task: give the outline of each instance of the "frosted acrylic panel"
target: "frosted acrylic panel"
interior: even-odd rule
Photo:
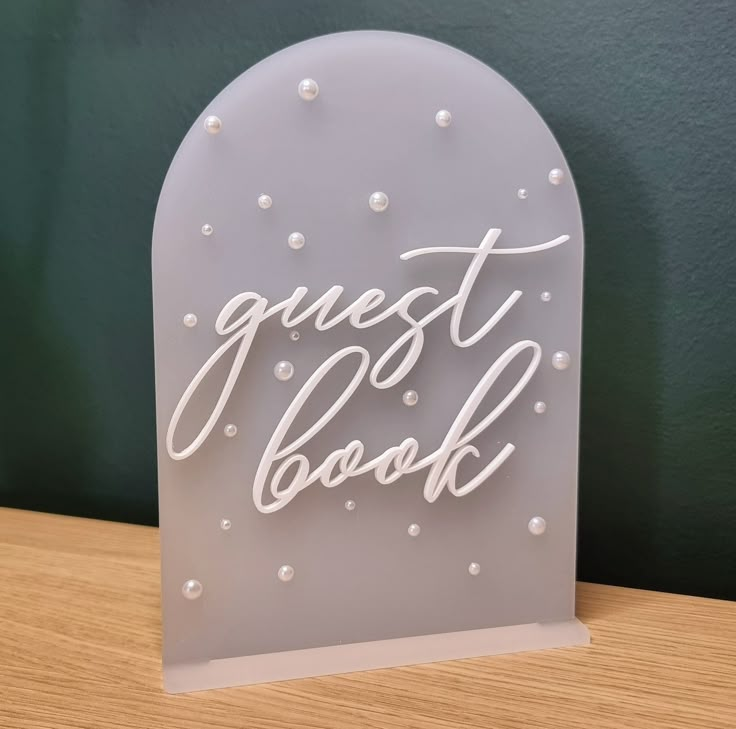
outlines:
[[[161,193],[154,228],[153,267],[165,664],[176,664],[439,633],[571,619],[574,614],[574,587],[583,233],[578,202],[569,169],[550,130],[520,93],[488,67],[461,52],[433,41],[394,33],[362,32],[330,35],[288,48],[245,72],[216,97],[195,122],[175,156]],[[334,355],[336,362],[304,402],[281,438],[271,439],[301,389]],[[336,285],[344,291],[299,324],[285,326]],[[380,387],[398,366],[412,345],[421,351],[396,384]],[[305,77],[316,80],[320,92],[311,102],[301,98],[296,87]],[[356,475],[361,466],[401,443],[376,467],[391,484],[378,483],[375,468]],[[389,205],[379,213],[368,204],[372,193],[385,192]],[[344,403],[320,428],[312,428],[348,388]],[[407,331],[407,343],[378,368],[382,355]],[[355,319],[316,329],[351,306]],[[293,377],[278,379],[273,370],[280,361],[293,365]],[[535,516],[544,519],[544,533],[533,534],[528,525]],[[569,353],[566,369],[553,367],[555,352]],[[474,343],[468,341],[496,314],[496,323]],[[201,381],[182,408],[182,397],[199,374]],[[289,247],[291,233],[303,234],[303,248]],[[294,459],[277,484],[274,474],[288,458]],[[451,112],[450,125],[437,124],[440,109]],[[312,436],[290,452],[288,446],[312,429]],[[416,392],[416,405],[404,404],[406,391]],[[188,579],[200,582],[188,594],[181,593]],[[485,397],[471,394],[493,380]],[[258,206],[262,194],[271,196],[271,207]],[[475,480],[496,459],[498,468]],[[333,452],[332,469],[319,467]]]

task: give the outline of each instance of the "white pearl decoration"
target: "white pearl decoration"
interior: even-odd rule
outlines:
[[[413,390],[408,390],[403,393],[402,397],[402,401],[405,406],[410,407],[415,406],[418,402],[419,397],[417,392]]]
[[[409,525],[407,531],[410,537],[418,537],[421,532],[421,526],[415,523]]]
[[[290,332],[289,337],[292,341],[297,342],[300,338],[300,334],[298,331],[294,330]]]
[[[271,208],[273,202],[271,196],[266,194],[261,194],[258,198],[258,207],[264,210]]]
[[[540,294],[540,298],[542,302],[549,303],[547,302],[551,301],[552,296],[550,292],[549,291],[545,291]]]
[[[471,576],[479,576],[481,569],[480,564],[476,562],[471,562],[468,567],[468,571]]]
[[[294,232],[289,235],[288,239],[288,243],[289,247],[293,250],[298,250],[304,247],[305,243],[305,237],[302,233],[298,232]]]
[[[238,430],[236,424],[227,424],[224,428],[224,433],[226,437],[231,438],[236,436]]]
[[[185,598],[189,600],[195,600],[201,597],[203,590],[203,585],[197,580],[191,579],[186,581],[182,587],[182,593]]]
[[[316,81],[310,78],[306,78],[298,83],[298,93],[301,98],[306,101],[312,101],[316,99],[319,93],[319,86]]]
[[[435,121],[438,127],[445,128],[449,127],[452,121],[452,116],[450,112],[446,109],[442,109],[437,112],[435,117]]]
[[[369,206],[372,211],[379,213],[383,212],[389,207],[389,198],[384,192],[376,191],[369,196]]]
[[[345,509],[348,511],[354,511],[356,508],[356,502],[353,500],[347,500],[344,505]]]
[[[279,568],[278,573],[278,579],[283,582],[288,582],[292,580],[294,576],[295,572],[294,568],[290,565],[284,565]]]
[[[564,178],[564,172],[558,168],[554,168],[549,172],[548,179],[551,184],[555,185],[559,185],[563,182]]]
[[[274,367],[274,375],[277,380],[284,382],[289,380],[293,377],[295,369],[293,364],[288,361],[279,361]]]
[[[204,127],[207,133],[211,135],[219,134],[222,128],[222,122],[219,117],[212,115],[206,118],[204,122]]]
[[[230,530],[232,526],[232,523],[230,519],[224,518],[220,520],[220,526],[221,530],[226,531]]]
[[[192,328],[196,326],[198,321],[197,316],[192,313],[187,313],[183,318],[183,324],[188,328]]]
[[[545,519],[539,516],[535,516],[529,521],[528,525],[528,529],[531,534],[535,536],[539,536],[543,534],[546,530],[546,523]]]
[[[524,200],[528,198],[528,190],[524,188],[520,188],[517,192],[517,197],[522,200]]]
[[[571,362],[571,358],[568,352],[562,351],[558,351],[553,354],[552,359],[552,366],[556,369],[561,371],[566,369],[570,366]]]
[[[547,408],[546,403],[542,401],[539,401],[534,404],[533,408],[535,413],[540,414],[546,413],[545,412]]]
[[[202,235],[207,236],[208,236],[212,235],[213,231],[213,227],[209,224],[204,224],[201,229],[201,231]]]

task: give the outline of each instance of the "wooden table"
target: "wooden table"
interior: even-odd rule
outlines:
[[[581,583],[578,590],[578,615],[591,629],[593,646],[476,659],[175,696],[161,692],[160,659],[158,532],[152,528],[0,509],[0,728],[5,729],[165,729],[355,729],[471,727],[475,729],[534,728],[587,729],[736,728],[736,603]]]

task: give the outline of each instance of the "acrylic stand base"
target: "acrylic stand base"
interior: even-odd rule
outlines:
[[[167,692],[178,693],[233,686],[271,682],[316,676],[475,657],[562,647],[588,645],[590,641],[588,629],[576,619],[566,621],[528,624],[324,647],[250,656],[219,659],[201,663],[169,665],[164,667],[164,687]]]

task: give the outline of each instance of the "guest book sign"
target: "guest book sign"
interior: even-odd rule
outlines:
[[[322,37],[285,49],[244,73],[214,99],[188,133],[175,157],[161,192],[154,228],[153,260],[165,686],[178,691],[587,642],[587,630],[574,619],[576,492],[583,232],[576,193],[561,151],[537,113],[511,85],[482,63],[440,43],[396,33],[358,32]]]

